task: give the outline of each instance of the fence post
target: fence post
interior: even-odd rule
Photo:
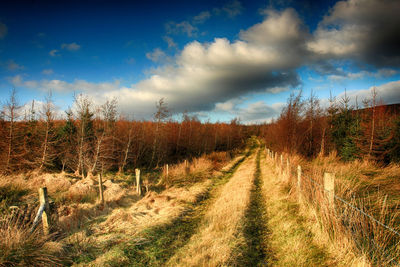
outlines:
[[[335,177],[333,173],[324,173],[324,185],[325,193],[328,203],[329,206],[332,210],[334,207],[334,189]]]
[[[297,170],[297,184],[298,194],[299,202],[301,202],[301,182],[302,170],[300,165],[298,165]]]
[[[136,191],[140,196],[141,194],[141,184],[140,173],[140,169],[135,169],[136,179]]]
[[[168,179],[169,173],[169,167],[167,163],[165,167],[165,171],[166,173],[165,174]]]
[[[184,163],[185,167],[185,171],[187,175],[188,173],[189,175],[190,169],[189,165],[188,160],[185,159]]]
[[[45,235],[48,235],[49,233],[49,228],[51,223],[50,220],[50,210],[48,198],[47,189],[46,187],[42,187],[44,188],[39,188],[39,197],[40,205],[44,205],[44,210],[42,214],[42,219],[43,231]]]
[[[286,163],[286,175],[287,175],[286,179],[289,180],[290,178],[290,163],[289,158],[288,156]]]
[[[98,176],[99,191],[100,201],[103,206],[104,204],[104,200],[103,187],[102,178],[102,174],[101,172]]]
[[[283,175],[284,170],[283,165],[283,153],[281,153],[280,158],[280,172],[281,178]]]

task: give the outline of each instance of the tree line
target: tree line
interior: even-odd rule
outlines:
[[[262,128],[262,133],[268,145],[275,150],[291,153],[298,153],[308,158],[313,158],[319,155],[326,155],[330,153],[336,153],[341,159],[348,161],[359,159],[365,159],[380,162],[386,164],[400,161],[400,118],[398,114],[400,110],[399,105],[387,106],[380,100],[375,88],[371,88],[370,96],[360,101],[356,99],[350,99],[346,92],[339,98],[331,96],[328,104],[323,107],[320,101],[312,91],[308,98],[303,97],[302,92],[291,94],[286,105],[278,118]]]
[[[72,172],[76,175],[87,176],[103,171],[113,171],[122,172],[136,168],[155,168],[166,163],[172,163],[215,151],[228,151],[242,147],[247,139],[251,134],[251,128],[240,124],[237,120],[233,120],[229,123],[220,123],[200,122],[198,118],[184,113],[179,121],[172,119],[171,114],[164,99],[160,99],[156,104],[153,120],[145,121],[131,120],[118,113],[118,102],[114,99],[108,100],[101,105],[97,105],[87,96],[81,94],[74,97],[74,108],[66,110],[66,119],[56,118],[54,105],[50,92],[38,113],[35,108],[33,100],[31,108],[23,113],[22,108],[17,99],[16,91],[12,90],[9,98],[4,104],[0,116],[0,172],[7,173],[32,170],[55,170]]]

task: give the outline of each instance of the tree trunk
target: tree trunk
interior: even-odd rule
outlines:
[[[41,162],[39,169],[39,170],[43,170],[42,169],[46,161],[48,145],[49,126],[49,122],[47,120],[46,122],[46,130],[44,144],[43,152]]]

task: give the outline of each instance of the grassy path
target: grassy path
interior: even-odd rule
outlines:
[[[289,191],[290,189],[286,183],[281,181],[277,174],[273,170],[275,169],[271,160],[266,160],[264,151],[261,161],[261,174],[263,181],[262,193],[265,199],[269,215],[267,221],[267,226],[271,233],[269,238],[270,248],[273,252],[274,257],[271,260],[270,264],[274,266],[338,266],[337,262],[329,255],[328,250],[322,242],[318,242],[318,240],[310,230],[311,226],[309,221],[301,215],[299,205],[296,200],[291,198]]]
[[[214,200],[208,208],[197,232],[191,237],[189,242],[183,247],[167,262],[166,266],[229,266],[236,265],[236,260],[232,255],[232,251],[241,244],[246,243],[246,238],[242,232],[238,231],[241,227],[246,210],[250,202],[250,193],[253,183],[255,168],[256,157],[254,154],[242,164],[227,183],[220,189]]]
[[[220,187],[228,182],[241,165],[249,159],[250,151],[247,155],[233,165],[229,170],[225,171],[224,175],[214,180],[208,189],[206,193],[201,196],[196,202],[188,206],[186,210],[178,217],[173,220],[169,223],[153,227],[146,230],[140,234],[141,239],[138,243],[137,238],[131,242],[124,244],[122,257],[126,259],[123,265],[134,266],[161,266],[165,264],[168,259],[174,255],[177,250],[184,246],[197,231],[204,216],[206,211],[218,192]],[[109,266],[113,266],[110,262]]]
[[[254,175],[254,183],[251,190],[250,203],[245,213],[243,229],[242,229],[246,242],[237,248],[233,253],[241,255],[237,258],[236,265],[241,266],[268,266],[274,253],[270,250],[268,242],[270,232],[266,224],[267,220],[267,210],[265,200],[262,192],[263,180],[261,174],[260,162],[261,150],[259,150],[257,154],[255,174]]]

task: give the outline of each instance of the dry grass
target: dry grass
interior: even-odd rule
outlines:
[[[168,176],[166,175],[166,171],[163,172],[161,182],[167,186],[182,184],[190,184],[194,183],[199,182],[209,177],[214,169],[214,163],[205,156],[201,156],[203,157],[193,159],[192,162],[188,162],[188,167],[184,162],[170,166],[169,169]]]
[[[266,201],[268,222],[267,224],[270,231],[269,241],[273,255],[271,265],[276,266],[335,266],[339,264],[331,257],[326,248],[326,244],[322,242],[314,235],[310,229],[314,223],[306,217],[299,214],[299,206],[288,192],[287,184],[278,173],[274,169],[271,161],[262,157],[261,164],[261,169],[263,180],[263,194]]]
[[[398,193],[400,167],[395,165],[383,168],[372,163],[357,161],[346,163],[339,161],[333,153],[329,157],[318,158],[311,162],[306,161],[298,156],[291,157],[292,166],[302,165],[304,176],[302,186],[303,198],[304,202],[303,211],[311,216],[318,226],[323,229],[325,240],[329,240],[343,251],[354,251],[358,256],[352,257],[356,259],[352,264],[357,265],[364,264],[368,261],[375,265],[390,265],[395,263],[390,261],[400,255],[400,247],[395,245],[400,238],[352,208],[335,199],[335,212],[328,208],[324,192],[306,178],[310,177],[320,184],[323,184],[323,172],[331,172],[335,174],[335,194],[347,200],[353,205],[361,209],[382,222],[399,231],[400,214],[398,207],[400,201]],[[295,188],[295,175],[293,171],[290,185]],[[344,252],[343,261],[347,257]],[[316,233],[319,229],[314,229]]]
[[[0,221],[0,266],[61,266],[64,260],[62,247],[59,243],[51,241],[54,236],[46,236],[41,233],[40,229],[38,229],[32,233],[30,232],[30,228],[26,226],[21,226],[11,219]]]
[[[234,262],[235,259],[230,259],[232,249],[236,247],[239,243],[245,243],[243,235],[238,233],[245,211],[250,199],[250,191],[254,177],[255,167],[255,156],[253,155],[250,159],[246,160],[238,169],[227,184],[221,190],[205,215],[204,220],[197,234],[193,235],[188,244],[178,251],[176,255],[170,259],[167,265],[172,266],[224,266]]]
[[[124,257],[119,251],[116,245],[128,240],[146,228],[167,223],[181,214],[190,203],[194,203],[207,189],[211,185],[210,175],[230,158],[228,154],[220,152],[192,160],[188,173],[183,163],[171,167],[167,185],[182,184],[186,187],[172,187],[160,193],[150,192],[142,199],[136,195],[135,190],[126,186],[125,182],[115,183],[108,179],[103,183],[104,189],[105,205],[101,205],[98,201],[98,191],[96,179],[87,178],[82,180],[63,174],[46,174],[33,172],[12,176],[0,177],[0,189],[8,193],[6,201],[0,198],[5,210],[11,205],[22,205],[30,198],[37,207],[37,191],[39,187],[47,186],[51,201],[55,201],[56,214],[58,215],[56,228],[62,231],[68,237],[62,240],[62,245],[68,247],[68,253],[72,255],[75,263],[81,262],[85,266],[89,261],[96,265],[106,265],[109,261],[121,260],[121,265]],[[107,248],[107,252],[99,258],[99,248]],[[21,245],[22,249],[26,247],[25,258],[30,252],[29,247]],[[51,244],[47,239],[45,244]]]
[[[106,266],[108,262],[119,262],[124,265],[126,258],[119,245],[132,240],[136,237],[145,229],[158,225],[167,223],[181,214],[189,203],[194,203],[207,189],[211,181],[207,181],[199,183],[187,188],[182,187],[178,188],[174,187],[166,190],[160,193],[150,192],[142,199],[126,209],[122,208],[118,208],[114,209],[104,222],[97,224],[90,236],[85,235],[84,231],[81,232],[80,243],[96,244],[100,247],[108,247],[105,253],[98,255],[93,261],[82,263],[83,266]]]

